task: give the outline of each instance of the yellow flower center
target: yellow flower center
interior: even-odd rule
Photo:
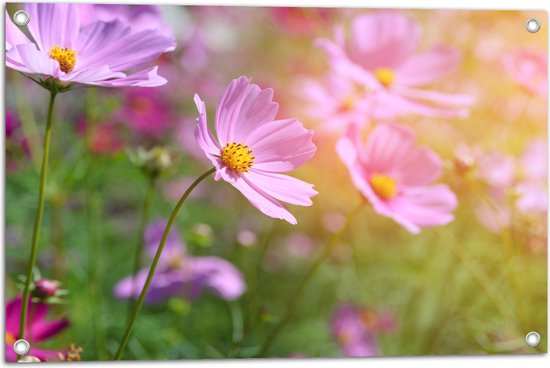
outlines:
[[[395,79],[395,72],[392,70],[388,68],[377,68],[374,73],[379,82],[385,87],[390,87],[393,83]]]
[[[16,339],[13,335],[8,332],[6,332],[6,344],[10,346],[13,346],[16,341]]]
[[[353,110],[355,106],[357,98],[356,97],[352,92],[351,94],[347,95],[342,101],[340,105],[340,111],[346,112],[349,111]]]
[[[74,50],[66,48],[61,48],[57,46],[53,46],[50,50],[49,55],[50,58],[59,61],[61,71],[66,72],[64,73],[69,73],[73,70],[76,63],[76,58],[77,54]]]
[[[370,179],[370,183],[372,188],[376,195],[384,200],[392,199],[397,193],[397,185],[394,179],[388,176],[380,174],[374,174]]]
[[[232,143],[228,143],[222,150],[222,161],[225,166],[234,171],[241,172],[248,172],[253,165],[255,157],[251,155],[253,151],[249,149],[249,147],[239,143],[234,142]]]

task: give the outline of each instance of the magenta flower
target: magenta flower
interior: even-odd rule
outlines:
[[[367,138],[366,144],[362,143],[359,131],[351,126],[346,135],[337,142],[337,152],[349,171],[354,184],[379,214],[389,217],[413,233],[419,233],[422,227],[438,226],[448,224],[454,219],[453,212],[457,205],[456,195],[445,185],[436,185],[432,184],[442,175],[442,162],[438,155],[429,149],[416,147],[414,133],[407,127],[396,124],[378,124]]]
[[[216,117],[216,138],[208,130],[205,103],[195,94],[195,102],[200,114],[195,132],[196,139],[204,152],[216,168],[215,180],[222,178],[235,187],[258,209],[267,216],[283,219],[293,224],[297,223],[295,218],[280,201],[296,205],[307,206],[312,205],[311,197],[317,194],[312,185],[281,173],[294,169],[304,164],[314,155],[316,148],[312,141],[313,132],[304,128],[301,122],[295,119],[274,120],[278,110],[278,104],[272,102],[273,90],[269,89],[261,90],[258,86],[253,84],[245,76],[232,81],[224,93],[217,108]]]
[[[109,22],[95,21],[81,28],[77,6],[73,4],[61,4],[33,3],[24,6],[32,19],[27,28],[34,41],[29,40],[10,20],[6,18],[6,66],[26,74],[43,82],[50,77],[62,82],[113,87],[130,86],[153,87],[165,84],[166,80],[158,75],[156,66],[148,66],[164,53],[175,49],[175,41],[154,30],[146,30],[134,32],[130,26],[117,19]]]
[[[192,300],[198,298],[203,291],[209,291],[226,300],[234,300],[240,297],[245,291],[246,287],[242,273],[231,263],[221,258],[212,256],[196,257],[186,254],[185,245],[177,232],[172,230],[168,238],[163,252],[160,258],[157,270],[153,278],[145,299],[148,303],[158,303],[172,296],[183,296]],[[119,298],[137,298],[140,294],[145,282],[149,269],[147,268],[138,272],[135,279],[130,276],[118,282],[114,289],[114,294]],[[153,258],[161,239],[166,225],[165,221],[157,221],[147,227],[144,238],[146,249],[149,255]]]
[[[6,131],[5,129],[6,138],[10,138],[19,125],[19,120],[17,114],[16,114],[11,110],[7,109],[6,111],[6,115],[5,119],[6,123]]]
[[[335,311],[332,317],[331,326],[331,331],[341,348],[344,356],[351,357],[361,357],[378,356],[382,355],[375,337],[375,333],[382,332],[386,332],[394,328],[394,324],[393,317],[387,316],[378,316],[369,310],[360,308],[347,304],[341,304]]]
[[[124,101],[120,109],[117,114],[117,118],[131,129],[137,132],[147,135],[158,136],[168,130],[173,123],[175,119],[166,96],[164,96],[163,91],[139,88],[126,88],[124,91]]]
[[[59,354],[62,351],[56,351],[41,349],[36,347],[36,343],[47,340],[59,333],[69,326],[69,322],[65,319],[52,321],[47,321],[46,316],[48,312],[48,308],[47,304],[41,302],[37,303],[31,302],[29,309],[27,329],[25,335],[31,346],[29,354],[36,357],[42,361],[59,359]],[[14,299],[7,302],[6,309],[6,344],[5,342],[6,360],[9,362],[16,362],[18,357],[13,349],[13,345],[18,338],[21,308],[22,297],[19,296]]]
[[[333,72],[342,77],[352,79],[365,91],[365,97],[370,96],[375,101],[371,115],[375,118],[391,118],[397,115],[413,113],[429,116],[463,117],[468,114],[467,106],[474,102],[469,95],[453,95],[424,89],[423,87],[443,79],[456,69],[460,60],[460,52],[443,45],[438,45],[425,52],[416,53],[420,35],[419,25],[411,18],[394,11],[378,11],[357,16],[352,22],[351,31],[347,40],[342,28],[338,28],[335,33],[335,41],[319,40],[318,44],[325,49],[331,62]]]
[[[548,85],[548,77],[547,73],[548,57],[546,52],[542,50],[521,49],[506,55],[501,59],[506,71],[513,80],[528,90],[543,96],[547,95]]]

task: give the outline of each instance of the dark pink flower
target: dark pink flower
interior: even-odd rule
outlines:
[[[445,184],[434,184],[442,174],[442,162],[438,155],[429,149],[415,146],[415,136],[410,128],[396,124],[378,124],[368,136],[366,143],[363,143],[359,131],[351,125],[347,135],[341,138],[337,144],[337,152],[349,171],[354,184],[378,213],[391,218],[413,233],[419,233],[422,227],[438,226],[447,224],[454,220],[453,212],[457,205],[457,197]]]
[[[376,333],[388,331],[394,328],[394,323],[393,318],[389,316],[378,316],[373,312],[367,309],[357,307],[347,304],[341,304],[335,311],[332,317],[331,326],[331,330],[333,335],[340,346],[344,355],[350,357],[361,357],[378,356],[382,355],[375,337]]]
[[[547,52],[543,50],[520,49],[512,53],[507,54],[502,58],[502,62],[508,75],[516,82],[530,91],[545,96],[548,91],[548,78],[547,71],[548,59]]]
[[[457,68],[460,60],[460,52],[445,45],[437,45],[425,52],[417,52],[420,35],[420,27],[413,19],[394,11],[376,11],[371,13],[360,15],[353,20],[348,39],[341,27],[335,31],[335,41],[321,40],[317,43],[326,50],[334,73],[342,78],[351,79],[365,92],[363,97],[371,99],[372,107],[371,116],[375,118],[391,118],[397,115],[413,113],[429,116],[464,117],[469,113],[467,107],[474,101],[470,95],[453,95],[425,89],[424,87],[445,78]]]
[[[59,359],[59,354],[63,351],[54,351],[37,348],[35,344],[49,339],[62,331],[69,326],[69,322],[64,319],[52,321],[45,320],[48,312],[48,308],[47,304],[41,302],[35,303],[31,301],[28,313],[28,318],[27,329],[25,335],[31,346],[29,355],[34,356],[42,361]],[[19,296],[14,299],[7,302],[6,309],[6,341],[5,345],[6,351],[6,358],[8,362],[16,362],[18,357],[13,348],[13,344],[18,339],[21,310],[22,297]]]
[[[273,90],[269,89],[263,90],[253,84],[244,76],[232,81],[224,93],[218,105],[216,113],[216,139],[208,129],[205,104],[196,94],[195,101],[200,114],[195,132],[196,139],[204,152],[216,168],[215,180],[222,178],[240,191],[255,207],[268,216],[285,220],[293,224],[297,223],[295,218],[280,201],[296,205],[307,206],[312,205],[311,197],[317,194],[312,185],[281,173],[292,170],[304,164],[314,155],[316,148],[312,141],[313,132],[305,129],[300,121],[294,119],[274,120],[278,110],[278,104],[272,102]]]
[[[71,4],[62,4],[32,3],[24,6],[32,20],[27,27],[34,42],[29,39],[14,25],[6,12],[6,66],[28,75],[42,79],[54,78],[62,82],[113,87],[130,86],[153,87],[165,84],[166,80],[158,75],[156,66],[148,66],[164,53],[175,49],[175,40],[154,30],[133,31],[131,26],[124,23],[118,19],[109,22],[95,21],[81,28],[77,5]]]
[[[198,298],[203,291],[209,291],[227,300],[234,300],[240,297],[245,291],[246,287],[242,273],[231,263],[221,258],[212,256],[204,256],[200,257],[187,254],[184,243],[177,231],[172,230],[167,240],[156,271],[145,299],[148,303],[158,303],[172,296],[180,296],[192,299]],[[119,298],[138,298],[145,283],[149,269],[140,270],[134,279],[130,276],[117,283],[114,289],[114,294]],[[158,221],[148,226],[144,236],[146,249],[149,255],[153,257],[159,244],[166,225],[165,221]]]

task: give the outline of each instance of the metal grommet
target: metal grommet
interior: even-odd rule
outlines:
[[[533,347],[537,346],[540,342],[541,338],[539,334],[537,332],[533,331],[531,332],[530,332],[526,335],[525,340],[527,344],[528,345]]]
[[[29,351],[30,350],[30,346],[29,342],[24,339],[19,339],[13,344],[13,348],[16,353],[17,354],[23,356],[21,355],[26,355]]]
[[[15,24],[20,26],[24,26],[28,24],[30,20],[30,17],[28,13],[24,10],[20,10],[16,12],[15,12],[13,16],[13,20]]]
[[[541,24],[539,20],[535,18],[531,18],[526,21],[525,26],[528,32],[533,33],[534,33],[538,32],[541,28]]]

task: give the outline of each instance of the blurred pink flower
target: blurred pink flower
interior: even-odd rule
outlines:
[[[111,155],[120,152],[124,146],[124,142],[122,138],[121,133],[117,124],[110,122],[97,124],[90,128],[93,130],[90,133],[90,149],[92,153],[99,154],[104,154]],[[84,136],[87,134],[87,129],[90,129],[85,117],[83,117],[77,120],[77,132]]]
[[[124,98],[123,103],[116,117],[131,129],[143,134],[157,136],[167,131],[174,123],[174,117],[169,103],[163,93],[156,89],[155,90],[142,88],[124,88]]]
[[[48,312],[48,308],[47,304],[41,302],[37,303],[31,301],[28,313],[28,321],[26,333],[25,335],[30,343],[31,347],[29,355],[37,357],[41,361],[60,359],[59,355],[63,351],[54,351],[37,348],[35,343],[41,342],[47,340],[61,332],[69,326],[69,322],[64,319],[52,321],[47,321],[46,316]],[[14,299],[8,300],[6,306],[6,340],[5,344],[6,360],[9,362],[16,362],[18,357],[13,349],[13,345],[18,338],[21,309],[22,296],[18,296]]]
[[[300,233],[296,232],[289,235],[283,240],[286,252],[292,256],[298,258],[306,259],[311,256],[315,249],[315,242],[313,238],[304,233]]]
[[[107,22],[119,19],[126,24],[131,25],[133,31],[137,32],[145,30],[160,30],[165,36],[170,36],[170,31],[163,21],[159,7],[155,5],[141,5],[119,4],[78,4],[80,19],[82,25],[86,25],[95,21],[103,21]]]
[[[164,53],[175,49],[175,41],[155,30],[133,31],[131,26],[117,19],[109,22],[97,21],[80,28],[78,8],[75,4],[62,4],[32,3],[25,6],[32,20],[27,27],[34,42],[29,39],[14,25],[6,12],[6,66],[34,77],[45,78],[52,77],[63,82],[112,87],[130,86],[153,87],[165,84],[166,80],[157,74],[157,66],[147,66]]]
[[[245,291],[246,287],[242,273],[231,263],[219,257],[209,256],[196,257],[187,254],[184,243],[177,231],[172,230],[167,240],[164,251],[160,258],[157,271],[154,276],[145,299],[148,303],[158,303],[172,296],[184,296],[190,299],[197,299],[203,291],[209,291],[226,300],[234,300],[240,297]],[[114,294],[119,298],[137,298],[140,294],[150,269],[146,268],[138,272],[135,278],[131,276],[122,280],[115,285]],[[166,221],[157,221],[148,226],[144,235],[145,246],[149,256],[153,258],[159,244],[166,225]]]
[[[216,168],[215,180],[222,178],[241,192],[255,207],[268,216],[285,220],[293,224],[297,223],[296,219],[279,201],[297,205],[308,206],[312,205],[311,197],[317,194],[312,185],[281,173],[294,169],[304,164],[314,155],[316,148],[312,141],[313,132],[305,129],[300,121],[294,119],[274,120],[278,110],[278,104],[272,102],[273,90],[269,89],[261,90],[258,86],[253,84],[245,76],[232,81],[224,93],[218,105],[216,115],[216,126],[217,140],[208,129],[205,104],[196,94],[195,101],[200,114],[195,132],[196,139],[204,152]]]
[[[330,18],[331,14],[335,14],[334,10],[325,8],[287,7],[274,7],[268,9],[272,18],[280,28],[281,31],[302,36],[308,36],[308,33],[312,33],[316,27],[322,27]]]
[[[10,138],[15,130],[18,128],[19,124],[19,120],[17,114],[15,114],[12,110],[6,109],[6,115],[5,119],[6,123],[6,128],[5,132],[6,134],[6,138]]]
[[[513,80],[517,83],[529,90],[540,95],[546,96],[548,91],[548,78],[547,71],[548,59],[547,52],[544,50],[520,49],[516,51],[502,56],[502,63],[506,71]]]
[[[337,152],[349,171],[355,186],[371,203],[375,211],[394,220],[413,233],[419,233],[422,227],[438,226],[447,224],[454,220],[453,212],[457,205],[457,197],[446,185],[436,185],[432,184],[442,175],[442,162],[438,155],[429,149],[416,147],[414,133],[407,127],[396,124],[378,124],[367,138],[366,144],[362,143],[360,133],[356,128],[350,127],[348,134],[340,139],[337,144]]]
[[[344,356],[353,357],[359,357],[378,356],[382,355],[375,337],[375,333],[391,331],[394,327],[395,323],[394,318],[389,315],[379,315],[365,308],[360,308],[347,304],[341,304],[335,311],[332,317],[331,326],[332,333],[341,347]]]
[[[303,100],[307,103],[307,114],[322,124],[321,127],[330,131],[345,131],[348,124],[356,124],[362,126],[366,125],[369,120],[369,115],[372,110],[371,101],[366,90],[362,88],[352,80],[333,74],[329,74],[324,80],[320,81],[316,79],[309,79],[301,83],[298,88]]]
[[[460,52],[445,45],[438,45],[425,52],[415,53],[419,43],[420,27],[413,19],[394,11],[385,10],[359,15],[352,21],[350,36],[347,40],[343,28],[338,28],[335,33],[335,42],[324,39],[318,41],[318,45],[325,49],[329,57],[333,72],[342,77],[351,79],[364,90],[369,91],[373,106],[372,117],[382,119],[412,113],[428,116],[465,117],[468,113],[467,107],[473,103],[473,98],[468,95],[449,94],[423,89],[423,87],[443,79],[456,69],[460,61]]]

